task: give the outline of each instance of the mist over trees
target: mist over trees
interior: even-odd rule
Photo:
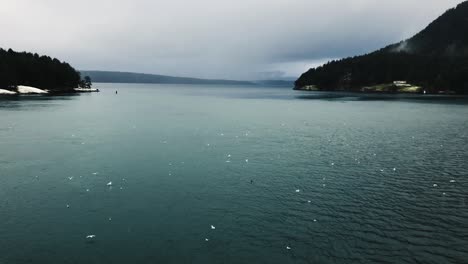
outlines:
[[[341,60],[329,62],[322,66],[310,70],[302,75],[295,83],[296,90],[309,85],[314,85],[323,90],[338,90],[359,91],[362,87],[388,83],[399,80],[407,81],[415,85],[421,86],[429,92],[450,91],[466,94],[468,93],[468,0],[449,10],[412,38],[365,55],[346,58]]]
[[[80,87],[86,88],[91,86],[91,81],[89,77],[82,80],[79,72],[77,71],[67,63],[59,61],[58,59],[47,56],[41,56],[36,53],[20,52],[16,52],[11,49],[5,50],[0,48],[0,88],[5,89],[13,89],[18,85],[26,85],[58,92],[72,92],[73,88]]]

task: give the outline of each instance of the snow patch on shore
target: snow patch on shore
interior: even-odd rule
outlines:
[[[15,92],[3,89],[0,89],[0,94],[9,95],[13,95],[17,93]]]
[[[18,93],[23,94],[47,94],[48,92],[48,91],[33,87],[20,85],[21,86],[17,86]]]
[[[99,92],[99,89],[93,88],[74,88],[75,91],[80,92]]]

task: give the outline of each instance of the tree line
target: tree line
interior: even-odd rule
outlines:
[[[429,92],[451,91],[462,94],[468,94],[468,0],[449,10],[412,38],[365,55],[352,57],[330,62],[322,66],[310,70],[302,75],[294,84],[297,89],[310,85],[314,85],[323,90],[347,90],[356,91],[365,86],[370,86],[388,83],[399,80],[408,82],[422,87]]]
[[[468,57],[456,58],[452,58],[440,56],[421,55],[409,54],[404,52],[392,53],[386,53],[379,52],[367,55],[349,58],[337,61],[332,61],[320,67],[312,69],[300,77],[295,83],[296,88],[300,88],[308,85],[315,85],[326,90],[340,90],[359,91],[362,87],[388,83],[399,80],[403,80],[415,85],[421,86],[429,92],[450,91],[462,94],[468,93]]]
[[[70,92],[77,87],[87,88],[91,87],[91,80],[89,77],[81,78],[80,73],[67,63],[59,61],[58,59],[47,56],[41,56],[36,53],[20,52],[16,52],[11,49],[5,50],[0,48],[0,88],[5,89],[13,89],[19,85],[31,86],[57,92]]]

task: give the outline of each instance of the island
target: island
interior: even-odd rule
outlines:
[[[420,32],[411,38],[396,44],[391,45],[368,54],[331,61],[319,67],[310,69],[296,80],[294,89],[310,91],[338,91],[388,93],[395,93],[468,94],[468,0],[447,11]]]
[[[13,51],[12,49],[5,50],[0,48],[0,95],[38,94],[60,94],[67,93],[90,92],[99,91],[92,88],[91,78],[86,76],[82,79],[80,73],[67,63],[48,56],[41,56],[36,53],[20,52]]]

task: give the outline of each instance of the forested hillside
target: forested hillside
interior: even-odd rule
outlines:
[[[295,83],[296,89],[313,86],[321,90],[337,90],[360,91],[362,87],[390,83],[399,80],[403,80],[422,87],[429,92],[435,93],[445,91],[468,94],[468,0],[454,8],[449,10],[412,38],[365,55],[347,58],[336,61],[332,61],[322,66],[310,70],[302,75]]]

